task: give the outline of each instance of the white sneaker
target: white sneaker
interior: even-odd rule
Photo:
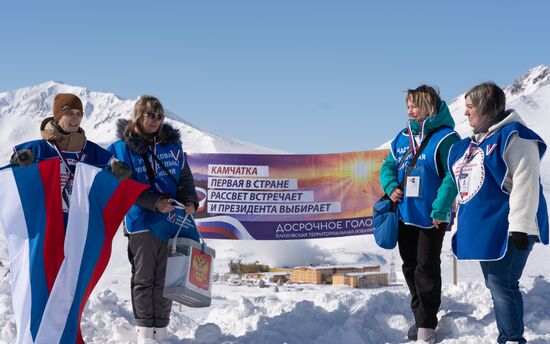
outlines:
[[[417,337],[417,342],[423,343],[434,344],[436,340],[435,335],[435,330],[430,328],[418,328]]]
[[[153,337],[155,340],[160,342],[161,341],[166,340],[168,336],[167,327],[164,327],[160,328],[154,328],[154,333]]]
[[[154,328],[152,327],[147,327],[137,326],[137,343],[140,344],[152,344],[157,342],[155,341],[154,340]]]

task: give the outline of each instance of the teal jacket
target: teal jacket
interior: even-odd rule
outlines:
[[[450,221],[450,208],[457,194],[457,189],[448,170],[447,161],[450,148],[452,145],[460,140],[456,135],[450,135],[441,142],[437,152],[437,162],[439,171],[445,171],[445,174],[441,176],[442,182],[438,190],[436,198],[432,204],[431,218],[446,222]],[[380,181],[382,188],[387,195],[390,195],[394,188],[399,187],[397,176],[397,168],[395,160],[390,151],[390,153],[383,163],[380,172]],[[442,101],[439,110],[436,115],[426,118],[424,122],[424,135],[444,126],[454,129],[455,123],[445,102]],[[419,135],[420,123],[409,119],[413,135]]]

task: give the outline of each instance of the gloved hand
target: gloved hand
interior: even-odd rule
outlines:
[[[156,200],[155,207],[158,212],[165,213],[167,213],[172,211],[176,208],[172,205],[172,200],[168,198],[164,197],[160,197],[157,201]]]
[[[117,179],[122,180],[129,178],[132,174],[132,172],[129,166],[125,162],[117,160],[113,160],[111,164],[111,172]]]
[[[526,233],[522,232],[511,232],[511,239],[514,244],[518,250],[527,250],[529,246],[528,236]]]
[[[23,150],[16,151],[12,156],[10,160],[10,164],[17,165],[21,167],[26,167],[30,165],[31,165],[34,160],[34,154],[31,150],[27,149],[23,149]]]
[[[185,204],[185,212],[189,215],[194,215],[196,211],[196,206],[194,201],[186,201]]]

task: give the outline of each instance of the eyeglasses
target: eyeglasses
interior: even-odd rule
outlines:
[[[164,115],[159,113],[160,114],[149,113],[145,113],[144,115],[146,118],[161,121],[164,117]]]

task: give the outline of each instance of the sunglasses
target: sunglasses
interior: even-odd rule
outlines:
[[[159,121],[163,119],[164,117],[164,115],[163,114],[145,113],[144,116],[149,119],[155,120],[159,120]]]

